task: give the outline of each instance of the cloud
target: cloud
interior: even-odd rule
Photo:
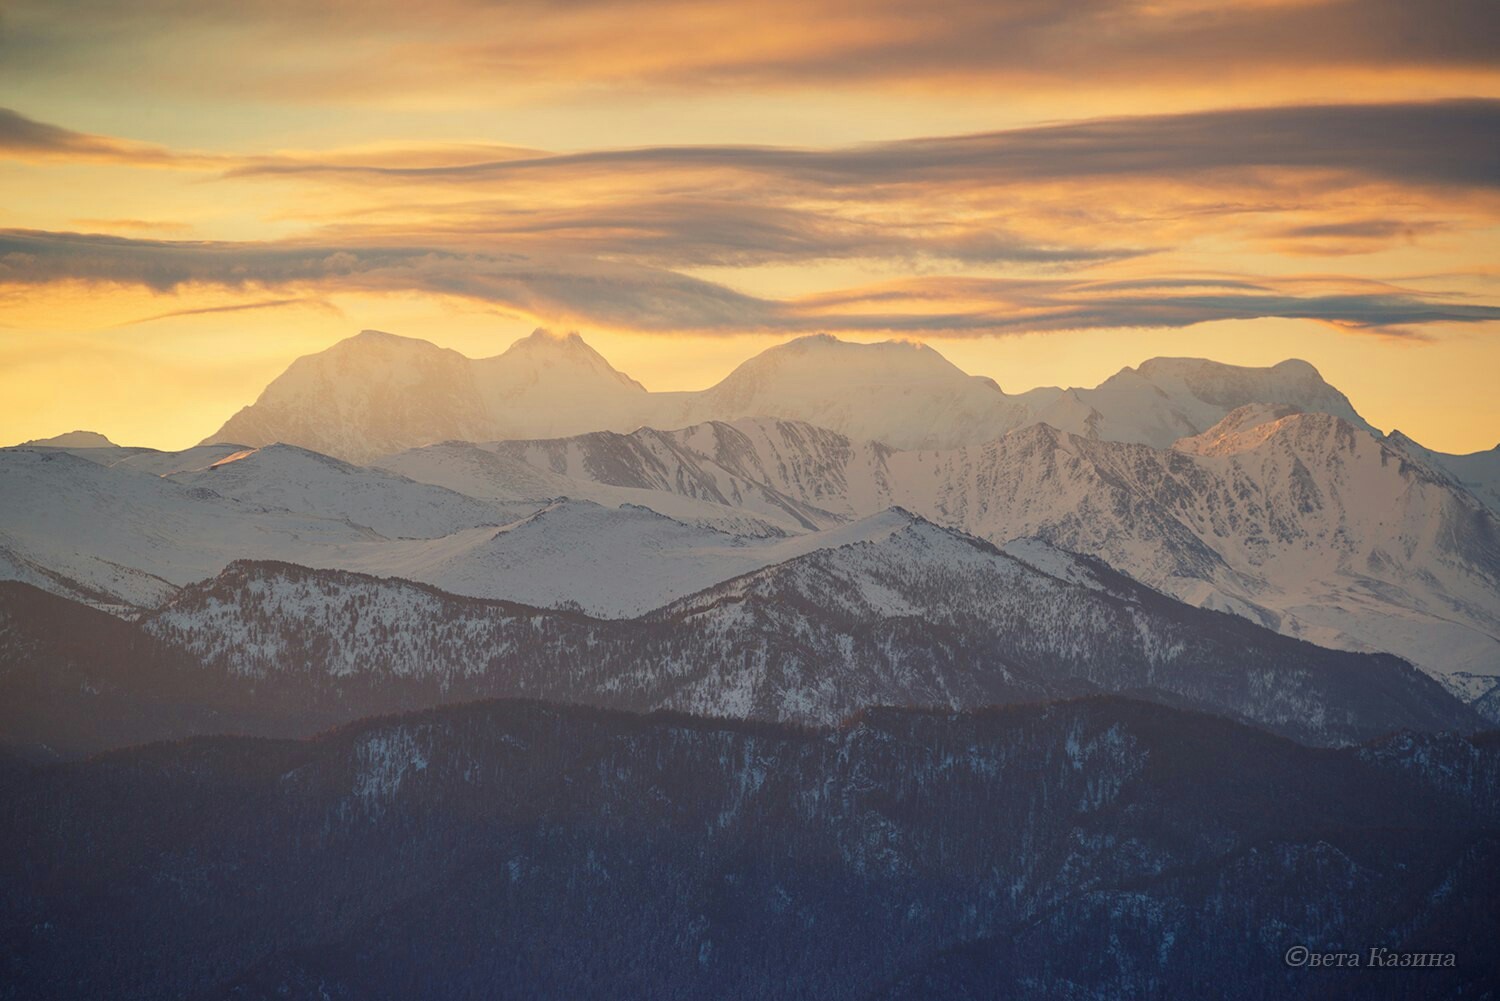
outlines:
[[[737,266],[836,260],[887,261],[918,271],[942,265],[1080,267],[1171,251],[1195,239],[1232,240],[1259,250],[1269,237],[1290,254],[1370,252],[1374,237],[1289,236],[1293,228],[1342,224],[1361,202],[1399,190],[1404,208],[1432,217],[1410,229],[1443,225],[1442,213],[1496,214],[1500,169],[1500,101],[1466,100],[1399,104],[1278,107],[1112,118],[957,136],[919,138],[828,149],[711,145],[606,149],[424,165],[286,158],[236,167],[228,177],[309,180],[329,185],[352,210],[325,222],[313,239],[366,244],[390,241],[481,250],[496,244],[537,253],[582,253],[666,267]],[[1270,214],[1277,225],[1245,223],[1244,216]]]
[[[765,0],[753,6],[734,0],[578,0],[564,3],[439,0],[420,5],[378,0],[358,5],[269,1],[202,0],[186,18],[181,0],[144,0],[126,5],[99,0],[12,0],[9,29],[0,40],[0,61],[26,73],[77,74],[166,90],[192,80],[197,86],[292,100],[405,98],[430,92],[470,99],[513,91],[580,91],[606,84],[682,90],[931,84],[976,81],[1062,87],[1188,80],[1244,84],[1267,72],[1292,69],[1305,77],[1325,68],[1424,71],[1493,69],[1497,62],[1500,10],[1491,0],[1445,0],[1435,7],[1402,0],[1163,0],[1147,4],[1133,0],[926,0]]]
[[[1421,219],[1363,218],[1321,222],[1309,222],[1272,229],[1264,233],[1263,241],[1281,254],[1311,256],[1349,256],[1379,252],[1398,244],[1410,246],[1418,243],[1418,237],[1461,228],[1456,220]]]
[[[58,159],[106,162],[158,167],[224,167],[230,165],[226,160],[196,154],[175,152],[164,147],[105,136],[93,135],[34,120],[10,109],[0,108],[0,155],[23,159]]]
[[[1155,177],[1182,181],[1204,171],[1302,170],[1332,171],[1402,183],[1495,189],[1500,181],[1500,100],[1472,99],[1434,102],[1265,107],[1169,115],[1117,117],[959,136],[910,139],[829,150],[758,146],[695,145],[604,150],[428,167],[401,167],[305,162],[254,164],[234,169],[230,176],[337,175],[349,178],[470,182],[593,175],[647,175],[664,171],[693,172],[730,171],[828,191],[931,184],[999,185],[1079,180]]]
[[[295,212],[327,212],[305,241],[482,253],[496,244],[531,254],[580,254],[659,267],[746,266],[839,260],[886,261],[918,271],[945,264],[1059,269],[1092,265],[1161,252],[1200,236],[1228,238],[1297,255],[1366,253],[1378,247],[1374,221],[1348,221],[1346,200],[1360,184],[1402,188],[1404,202],[1432,219],[1382,222],[1410,234],[1441,226],[1445,200],[1470,213],[1496,213],[1500,172],[1500,101],[1468,100],[1419,103],[1234,109],[1190,114],[1119,117],[968,135],[920,138],[827,149],[756,146],[666,146],[553,154],[491,146],[335,150],[322,154],[213,158],[85,135],[12,115],[12,148],[64,156],[144,157],[147,162],[227,166],[226,179],[278,178],[333,186],[334,198],[302,191]],[[1237,217],[1275,212],[1280,226],[1246,229]]]
[[[758,297],[666,269],[567,255],[546,257],[507,253],[457,253],[429,247],[351,247],[135,240],[118,237],[13,230],[0,232],[0,284],[24,285],[68,281],[131,284],[168,292],[188,286],[291,290],[326,295],[342,292],[422,293],[471,299],[541,319],[648,333],[883,332],[967,336],[1109,328],[1181,328],[1212,321],[1274,317],[1314,320],[1353,332],[1393,336],[1427,324],[1500,322],[1500,306],[1355,279],[1288,279],[1260,276],[1162,276],[1116,281],[931,277],[790,299]]]
[[[738,317],[757,318],[767,303],[719,285],[667,270],[566,255],[547,257],[499,252],[471,253],[416,246],[313,246],[296,244],[164,241],[100,235],[0,229],[0,284],[35,285],[67,281],[142,286],[162,293],[196,285],[236,289],[303,288],[327,292],[426,293],[467,298],[543,316],[578,317],[622,329],[670,330],[723,329]]]
[[[635,197],[628,191],[589,204],[547,207],[544,195],[517,199],[522,204],[480,203],[420,207],[421,220],[411,221],[411,206],[401,206],[397,222],[385,226],[366,212],[357,214],[360,221],[324,226],[317,238],[366,243],[392,239],[480,249],[497,244],[542,253],[580,253],[675,267],[734,266],[851,259],[896,260],[915,266],[924,261],[1028,265],[1045,267],[1113,261],[1146,253],[1143,248],[1083,244],[1029,237],[1011,231],[992,214],[973,211],[962,221],[924,213],[920,204],[902,205],[895,218],[880,217],[857,203],[812,207],[802,204],[780,204],[774,190],[714,198],[697,192],[677,198]]]
[[[1349,221],[1301,225],[1277,230],[1274,235],[1283,237],[1317,239],[1328,238],[1384,241],[1441,228],[1440,224],[1418,221],[1407,221],[1391,219],[1361,219]]]

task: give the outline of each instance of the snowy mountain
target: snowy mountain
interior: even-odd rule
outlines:
[[[748,417],[777,417],[831,429],[857,440],[876,440],[898,448],[941,447],[991,438],[1029,421],[1028,410],[1003,392],[991,379],[966,374],[928,346],[902,341],[871,344],[847,343],[829,335],[811,335],[769,349],[741,364],[721,382],[699,393],[665,394],[663,403],[679,402],[680,408],[663,407],[652,425],[673,427],[710,421],[731,421]]]
[[[607,503],[562,498],[507,501],[470,496],[378,469],[355,466],[291,445],[235,450],[217,461],[206,445],[180,453],[137,455],[108,465],[54,449],[0,449],[0,578],[23,581],[73,599],[122,610],[159,607],[178,586],[211,577],[236,559],[286,560],[313,567],[347,569],[422,581],[465,596],[514,600],[545,607],[572,607],[611,617],[637,615],[724,580],[829,545],[842,545],[881,529],[879,522],[844,524],[825,514],[834,529],[790,535],[801,526],[785,517],[789,529],[721,504],[650,490],[593,486]],[[540,478],[547,487],[592,486],[565,476],[546,474]],[[643,499],[694,520],[680,521],[636,503]],[[523,461],[480,452],[482,458],[529,470]],[[202,463],[201,468],[158,474],[147,471]],[[448,454],[439,447],[422,451],[429,460]]]
[[[1367,428],[1346,399],[1305,362],[1287,361],[1269,368],[1244,368],[1195,359],[1156,359],[1124,370],[1094,389],[1041,389],[1010,396],[990,379],[966,374],[929,347],[901,341],[862,345],[814,334],[772,348],[743,363],[718,384],[698,392],[652,393],[616,370],[574,333],[561,338],[539,330],[494,358],[472,360],[424,341],[369,331],[299,360],[206,442],[291,443],[355,462],[440,442],[564,437],[599,431],[626,433],[641,427],[666,428],[770,416],[828,428],[855,440],[873,440],[897,448],[948,448],[979,444],[1038,421],[1084,436],[1166,447],[1178,438],[1203,432],[1236,408],[1250,403],[1279,403],[1331,414]]]
[[[980,446],[952,450],[900,451],[795,422],[760,419],[702,425],[676,431],[483,446],[550,472],[552,457],[567,456],[571,478],[595,477],[607,484],[643,483],[641,468],[649,466],[655,495],[673,490],[733,505],[737,498],[772,496],[845,518],[860,518],[895,504],[999,544],[1037,536],[1073,551],[1093,554],[1138,579],[1195,604],[1235,612],[1294,636],[1348,649],[1389,650],[1435,672],[1500,673],[1500,541],[1495,519],[1456,479],[1362,427],[1328,414],[1304,413],[1292,405],[1253,404],[1234,410],[1217,425],[1166,450],[1071,435],[1045,425],[1032,425]],[[392,460],[418,478],[428,477],[417,450]],[[734,482],[735,491],[705,491],[703,483]],[[741,484],[760,483],[758,495]]]
[[[1195,604],[1238,612],[1292,635],[1347,649],[1384,649],[1441,674],[1461,670],[1500,674],[1500,532],[1495,519],[1468,495],[1402,457],[1375,436],[1338,418],[1322,414],[1298,414],[1230,433],[1211,430],[1178,452],[1086,439],[1038,424],[985,446],[948,452],[892,454],[882,480],[892,488],[891,501],[996,542],[1036,535],[1071,550],[1093,554],[1138,579]]]
[[[1030,422],[1042,422],[1082,436],[1168,448],[1178,439],[1204,432],[1241,407],[1256,404],[1288,406],[1296,410],[1334,415],[1366,430],[1372,430],[1342,393],[1326,383],[1312,365],[1292,358],[1269,368],[1240,367],[1201,359],[1157,358],[1121,371],[1093,389],[1065,389],[1049,400],[1046,389],[1022,396],[1030,406]]]
[[[265,698],[348,718],[466,698],[518,695],[639,709],[674,708],[707,715],[815,722],[837,721],[868,705],[921,705],[959,708],[1104,691],[1130,692],[1172,704],[1201,706],[1318,744],[1358,740],[1403,727],[1428,730],[1473,727],[1478,719],[1434,682],[1395,658],[1343,653],[1288,639],[1236,617],[1190,608],[1092,563],[1080,569],[1082,584],[1056,577],[982,543],[894,510],[872,520],[855,542],[820,548],[702,591],[636,619],[604,620],[503,602],[464,599],[407,581],[265,563],[235,563],[217,578],[183,589],[142,624],[151,637],[188,653],[222,676],[253,679]]]
[[[476,497],[506,500],[569,497],[609,506],[640,505],[688,524],[745,536],[780,537],[839,523],[841,517],[785,496],[745,476],[683,453],[676,434],[642,429],[629,435],[604,432],[550,440],[477,443],[450,441],[375,459],[374,464],[424,483],[432,483]]]
[[[525,489],[551,489],[553,494],[637,502],[677,517],[704,516],[705,510],[732,508],[793,532],[812,531],[839,523],[844,517],[782,492],[772,482],[781,471],[767,468],[769,463],[827,464],[810,451],[818,443],[805,438],[778,449],[762,432],[821,435],[831,442],[844,440],[807,425],[747,421],[738,426],[715,422],[675,432],[644,428],[626,435],[606,431],[562,439],[508,441],[474,445],[451,442],[377,459],[376,464],[420,480],[483,496]],[[674,503],[668,497],[701,502],[668,510],[659,505]]]
[[[301,357],[267,387],[256,402],[233,416],[207,443],[229,441],[256,446],[282,441],[354,461],[434,442],[582,432],[623,423],[632,426],[635,403],[646,396],[642,387],[615,371],[576,335],[558,338],[540,329],[497,357],[475,361],[422,340],[367,330],[318,354]]]
[[[1096,556],[1141,581],[1196,605],[1235,612],[1288,634],[1344,649],[1390,651],[1454,682],[1454,691],[1482,699],[1484,684],[1457,679],[1500,675],[1500,545],[1493,515],[1435,457],[1331,415],[1299,412],[1292,404],[1250,404],[1170,450],[1093,439],[1034,424],[977,447],[905,452],[799,422],[763,418],[701,424],[675,431],[595,432],[572,438],[432,445],[381,459],[383,470],[355,467],[288,445],[223,452],[207,445],[180,455],[132,452],[102,469],[62,450],[30,450],[29,471],[0,487],[12,498],[0,540],[3,574],[83,600],[154,607],[177,586],[212,575],[236,558],[280,559],[423,581],[463,595],[633,616],[727,579],[820,547],[849,524],[896,505],[999,544],[1030,537]],[[123,506],[105,521],[92,513],[114,505],[113,474],[120,476]],[[164,483],[141,473],[172,469]],[[73,465],[41,466],[43,454]]]

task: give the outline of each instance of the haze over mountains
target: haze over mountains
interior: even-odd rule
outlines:
[[[1081,435],[1166,447],[1179,438],[1206,430],[1238,406],[1250,403],[1287,403],[1305,410],[1331,413],[1368,428],[1346,399],[1305,362],[1289,361],[1268,369],[1248,369],[1195,359],[1156,359],[1123,371],[1094,389],[1037,389],[1011,396],[988,378],[967,375],[929,347],[903,342],[855,345],[823,334],[799,338],[749,359],[718,384],[700,392],[652,393],[612,367],[576,334],[557,336],[540,329],[496,357],[474,360],[420,340],[370,330],[296,362],[270,384],[255,403],[231,417],[207,442],[291,443],[357,462],[407,448],[449,440],[478,441],[566,436],[601,430],[628,432],[644,426],[668,430],[707,421],[772,416],[796,420],[903,449],[954,447],[982,443],[1039,420]]]
[[[238,560],[269,560],[427,583],[453,595],[620,618],[647,616],[741,576],[882,538],[887,510],[897,507],[1073,574],[1066,552],[1086,554],[1167,596],[1331,648],[1396,654],[1429,672],[1482,712],[1500,712],[1500,533],[1495,514],[1496,453],[1449,457],[1369,427],[1344,397],[1301,361],[1256,370],[1186,359],[1153,359],[1090,390],[1035,390],[1012,397],[915,344],[852,345],[819,335],[764,352],[703,393],[653,394],[614,370],[577,335],[532,334],[498,357],[475,362],[422,341],[368,331],[296,363],[214,438],[241,435],[172,454],[110,445],[86,434],[0,451],[0,566],[5,576],[127,615],[158,608]],[[887,609],[877,620],[917,613]]]
[[[1493,518],[1500,495],[1500,451],[1458,458],[1426,450],[1397,433],[1384,439],[1309,365],[1295,360],[1256,370],[1191,359],[1155,359],[1121,372],[1096,388],[1004,394],[992,381],[966,375],[931,349],[903,342],[859,346],[824,336],[804,337],[750,359],[719,384],[700,393],[652,394],[611,368],[578,337],[536,332],[498,357],[472,362],[423,342],[367,332],[297,363],[216,437],[244,431],[370,458],[377,444],[433,437],[474,440],[475,421],[494,429],[495,444],[440,444],[373,459],[379,466],[463,492],[511,501],[566,494],[612,504],[634,501],[673,517],[738,533],[761,534],[759,523],[723,520],[725,507],[790,533],[816,530],[896,504],[998,543],[1028,535],[1091,554],[1192,603],[1234,611],[1290,634],[1346,648],[1392,650],[1442,673],[1500,671],[1500,566]],[[557,431],[591,422],[582,436],[525,441],[548,421]],[[442,368],[443,380],[407,382],[426,365]],[[328,407],[310,387],[337,384]],[[416,411],[411,423],[394,421],[402,406]],[[425,423],[442,415],[451,435]]]

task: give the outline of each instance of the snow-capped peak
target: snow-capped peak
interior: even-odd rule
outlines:
[[[1094,389],[1040,389],[1010,396],[988,377],[967,374],[931,347],[905,340],[858,344],[822,334],[797,338],[749,358],[716,385],[702,391],[653,393],[615,368],[576,333],[556,334],[540,328],[493,357],[474,360],[424,341],[370,330],[298,361],[208,441],[237,441],[253,446],[284,440],[358,462],[438,442],[553,439],[599,431],[626,433],[642,427],[668,428],[762,417],[801,422],[836,432],[856,441],[874,441],[898,449],[952,448],[991,442],[1018,428],[1040,422],[1087,437],[1167,448],[1178,439],[1203,433],[1239,406],[1254,403],[1281,404],[1337,416],[1370,431],[1345,397],[1304,361],[1288,360],[1266,368],[1247,368],[1198,359],[1160,358],[1123,370]]]
[[[558,390],[594,392],[627,390],[632,395],[645,393],[644,387],[612,366],[577,333],[556,334],[539,327],[532,334],[518,340],[500,355],[476,362],[481,385],[487,387],[496,382],[509,386],[524,385],[550,379]]]

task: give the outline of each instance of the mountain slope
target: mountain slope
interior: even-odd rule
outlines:
[[[546,607],[568,607],[607,617],[635,616],[730,577],[827,545],[836,545],[864,531],[859,525],[784,539],[740,536],[707,527],[684,523],[645,508],[627,504],[614,508],[562,497],[503,526],[460,532],[439,540],[406,542],[372,541],[315,552],[302,559],[303,564],[409,578],[464,596],[503,599]]]
[[[442,442],[378,458],[373,464],[417,481],[437,485],[475,497],[504,502],[547,501],[566,497],[612,507],[643,506],[686,524],[748,537],[773,538],[805,531],[807,518],[785,513],[774,504],[760,505],[758,514],[714,500],[631,484],[642,482],[642,477],[627,474],[622,485],[602,472],[616,464],[590,464],[585,474],[601,478],[588,479],[556,472],[546,447],[531,449],[532,444],[545,446],[547,442],[495,443]],[[596,433],[573,439],[553,440],[559,444],[620,438],[609,433]],[[579,457],[590,450],[577,449]]]
[[[1445,475],[1470,492],[1494,514],[1500,517],[1500,446],[1481,452],[1459,455],[1438,452],[1424,447],[1399,431],[1393,431],[1384,439],[1391,447]]]
[[[571,998],[822,997],[947,997],[1021,995],[1049,998],[1194,997],[1210,982],[1222,997],[1479,996],[1495,982],[1500,753],[1493,740],[1400,737],[1360,750],[1313,751],[1222,720],[1112,698],[957,715],[884,710],[823,730],[491,702],[362,723],[304,743],[209,738],[37,769],[0,757],[0,847],[8,891],[0,897],[0,961],[17,996],[435,998]],[[1456,953],[1451,969],[1290,969],[1281,956],[1302,944]]]
[[[205,734],[245,732],[271,736],[301,735],[341,720],[337,717],[306,715],[292,705],[277,706],[271,711],[257,712],[252,687],[242,678],[206,670],[196,658],[117,617],[15,581],[0,581],[0,742],[49,755],[74,756],[153,741]]]
[[[56,449],[0,448],[0,577],[22,580],[58,593],[103,605],[156,607],[179,586],[216,574],[235,558],[313,559],[390,541],[370,524],[392,533],[413,535],[510,522],[533,507],[506,508],[378,471],[357,468],[288,446],[263,450],[219,468],[164,477],[123,464],[108,466]]]
[[[236,559],[290,560],[312,567],[343,568],[424,581],[467,596],[517,600],[536,605],[580,607],[604,616],[636,615],[730,577],[858,536],[860,527],[841,525],[829,532],[789,535],[780,525],[720,504],[654,491],[607,487],[594,489],[618,506],[571,500],[500,501],[472,497],[386,471],[350,465],[291,445],[241,450],[203,467],[155,476],[126,461],[107,466],[53,449],[0,449],[0,579],[15,579],[98,606],[157,607],[180,585],[212,576]],[[563,476],[540,472],[536,478],[504,476],[497,494],[519,483],[554,487],[589,485]],[[422,454],[446,472],[474,469],[438,447]],[[482,453],[481,471],[532,469],[522,461]],[[694,520],[685,523],[629,502],[643,499]],[[166,453],[152,453],[150,469],[182,465]],[[192,457],[178,456],[190,465],[217,454],[204,446]]]
[[[199,469],[167,473],[171,480],[192,488],[205,489],[251,507],[311,513],[368,528],[387,538],[431,538],[478,526],[499,524],[506,519],[496,506],[434,485],[420,484],[385,471],[356,466],[295,446],[280,444],[236,452]]]
[[[989,446],[946,453],[902,453],[892,456],[887,473],[897,503],[993,540],[1036,534],[1068,549],[1095,554],[1139,579],[1192,602],[1248,614],[1285,632],[1344,647],[1390,650],[1437,671],[1496,669],[1500,664],[1500,539],[1495,520],[1472,500],[1363,431],[1328,415],[1301,414],[1264,426],[1219,454],[1203,455],[1087,440],[1038,426],[1015,433]]]

